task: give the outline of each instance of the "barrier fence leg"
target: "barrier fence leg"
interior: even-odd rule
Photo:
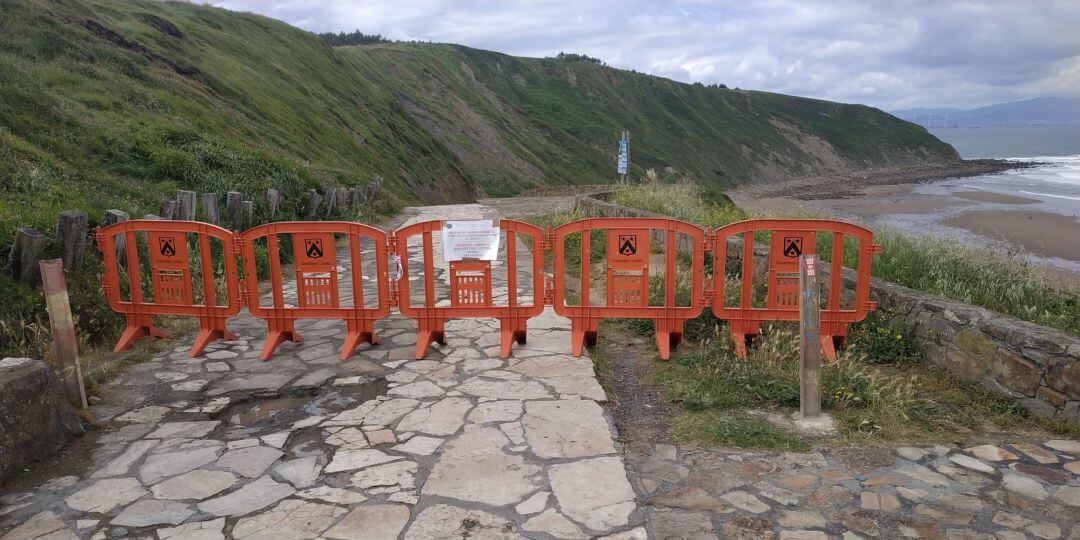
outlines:
[[[128,349],[133,342],[143,337],[163,338],[167,335],[153,325],[153,316],[148,314],[125,314],[127,323],[125,328],[114,349],[114,352],[118,352]]]
[[[418,361],[425,357],[429,347],[434,343],[438,343],[441,345],[446,345],[445,332],[445,320],[441,319],[434,319],[420,318],[418,321],[418,333],[415,357]]]
[[[683,326],[682,321],[657,320],[654,323],[656,330],[656,342],[660,358],[666,361],[670,359],[671,351],[681,343],[683,334]]]
[[[196,337],[189,353],[189,358],[194,358],[202,354],[206,347],[211,343],[217,340],[234,340],[239,339],[237,335],[227,330],[225,326],[225,319],[220,317],[208,317],[204,318],[200,318],[200,329]]]
[[[514,343],[526,344],[526,320],[516,317],[500,319],[500,342],[501,348],[500,353],[502,358],[509,358]]]
[[[585,346],[595,346],[597,341],[598,324],[599,320],[589,317],[584,317],[580,318],[571,318],[572,352],[573,356],[577,357],[581,355]]]
[[[268,319],[268,331],[260,357],[260,360],[264,361],[269,360],[278,346],[287,341],[298,343],[303,342],[303,338],[294,330],[294,321],[290,319],[288,320],[279,321],[272,319]]]
[[[380,342],[374,331],[373,322],[368,320],[346,319],[347,329],[347,333],[340,354],[341,361],[347,360],[353,353],[360,343],[369,343],[375,346]]]
[[[834,338],[838,336],[828,335],[820,335],[820,343],[822,352],[825,358],[831,362],[836,362],[836,347]]]

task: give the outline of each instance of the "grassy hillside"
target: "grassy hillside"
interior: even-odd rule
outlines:
[[[668,166],[711,187],[837,169],[956,159],[955,151],[920,128],[870,108],[756,92],[704,87],[608,68],[583,59],[526,59],[450,45],[392,44],[331,48],[315,35],[265,17],[179,2],[99,0],[0,0],[0,253],[7,254],[15,227],[34,226],[51,233],[58,210],[87,210],[94,225],[107,208],[120,208],[136,216],[157,211],[161,200],[179,188],[207,192],[242,191],[259,206],[268,186],[282,191],[287,216],[299,212],[305,189],[366,184],[375,173],[387,179],[383,210],[399,204],[468,201],[479,195],[505,195],[541,185],[612,181],[616,132],[630,129],[632,174]],[[0,322],[20,320],[40,312],[40,298],[15,286],[0,276],[0,295],[13,300],[0,313]],[[14,350],[0,326],[0,353]]]

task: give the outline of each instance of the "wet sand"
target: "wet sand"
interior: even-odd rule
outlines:
[[[1058,214],[1036,211],[992,210],[972,210],[944,220],[942,224],[967,230],[978,235],[1001,240],[1021,246],[1032,253],[1046,257],[1053,257],[1073,261],[1080,261],[1080,222],[1072,218]]]
[[[1029,204],[1038,204],[1042,201],[1035,199],[985,191],[955,191],[951,195],[958,197],[974,201],[991,203],[1024,205]]]

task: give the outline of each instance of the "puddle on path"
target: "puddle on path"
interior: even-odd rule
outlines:
[[[296,411],[311,401],[311,398],[277,398],[273,399],[244,403],[234,406],[225,417],[232,426],[252,426],[264,421],[272,421],[284,413]]]

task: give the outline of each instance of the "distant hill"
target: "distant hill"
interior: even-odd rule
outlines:
[[[1080,98],[1038,98],[1022,101],[997,104],[968,110],[953,108],[920,108],[891,111],[893,116],[928,127],[941,127],[947,122],[949,126],[979,126],[1045,124],[1080,124]]]
[[[642,176],[646,168],[673,169],[711,187],[839,170],[955,160],[956,152],[921,128],[872,108],[759,92],[687,84],[604,66],[577,55],[545,59],[522,58],[446,44],[376,43],[334,49],[316,35],[266,17],[183,2],[100,0],[0,0],[0,253],[6,253],[15,226],[53,227],[57,210],[79,207],[98,220],[105,208],[122,208],[136,215],[157,211],[162,198],[179,188],[214,192],[240,191],[258,203],[265,188],[276,187],[289,204],[285,215],[296,215],[303,191],[315,187],[364,185],[375,173],[385,178],[386,196],[396,204],[468,201],[482,195],[509,195],[543,185],[609,182],[615,177],[615,138],[622,128],[631,132],[631,175]]]

